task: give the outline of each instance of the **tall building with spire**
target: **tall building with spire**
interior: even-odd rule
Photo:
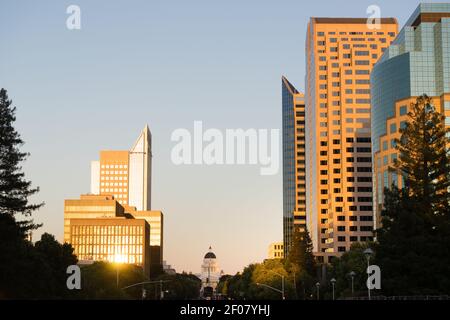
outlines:
[[[393,18],[380,18],[378,25],[369,24],[368,18],[320,18],[312,17],[308,25],[306,47],[306,88],[305,92],[306,108],[306,123],[307,171],[306,175],[307,217],[314,249],[319,261],[328,262],[333,256],[338,256],[347,251],[354,242],[371,240],[373,236],[373,215],[371,127],[370,74],[373,66],[397,35],[397,21]]]
[[[283,247],[284,257],[288,256],[289,248],[292,242],[293,232],[296,229],[301,232],[305,230],[306,224],[306,181],[305,146],[305,107],[304,94],[300,93],[283,75],[282,80],[282,134],[283,156]]]
[[[105,261],[135,264],[142,267],[147,275],[152,276],[162,271],[163,253],[163,212],[151,210],[151,170],[152,166],[151,137],[150,129],[146,125],[130,150],[109,151],[100,151],[100,160],[91,162],[91,194],[82,196],[78,199],[66,199],[64,207],[64,241],[72,244],[80,261]]]
[[[134,207],[139,211],[144,211],[151,210],[151,174],[152,164],[151,141],[151,134],[147,124],[130,150],[122,151],[100,151],[100,160],[91,161],[91,194],[112,195],[123,205],[128,205]]]

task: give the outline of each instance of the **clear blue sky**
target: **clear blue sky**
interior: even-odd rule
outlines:
[[[26,142],[24,149],[32,154],[24,166],[26,176],[42,189],[35,201],[46,201],[46,206],[34,215],[37,221],[45,224],[34,237],[49,231],[62,241],[63,225],[63,201],[89,191],[89,161],[97,158],[100,149],[128,149],[147,122],[153,134],[153,208],[165,212],[165,259],[178,270],[198,272],[205,252],[211,244],[225,273],[234,273],[250,263],[260,261],[266,257],[268,243],[282,239],[282,189],[281,170],[276,176],[260,176],[258,166],[174,166],[170,160],[170,133],[177,128],[192,128],[194,120],[202,120],[205,127],[226,128],[281,128],[281,75],[285,75],[301,91],[304,87],[304,40],[309,16],[366,17],[366,8],[372,4],[380,5],[382,16],[397,17],[401,27],[420,1],[412,0],[380,1],[352,0],[280,1],[243,0],[139,1],[32,1],[2,0],[0,6],[0,87],[5,87],[18,108],[16,125]],[[66,9],[71,3],[81,6],[82,30],[70,32],[66,27]]]

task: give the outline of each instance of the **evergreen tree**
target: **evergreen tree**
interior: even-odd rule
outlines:
[[[27,158],[28,154],[20,151],[19,148],[24,143],[19,134],[12,125],[16,119],[15,114],[16,108],[12,106],[12,102],[8,97],[7,92],[3,87],[0,91],[0,215],[9,215],[15,217],[18,213],[26,217],[30,217],[32,212],[40,208],[44,204],[30,204],[28,198],[37,193],[40,189],[31,187],[31,182],[26,180],[20,164]],[[17,224],[24,235],[28,231],[40,227],[34,223],[32,219],[21,219]]]
[[[450,185],[450,155],[447,148],[450,142],[445,133],[450,132],[445,127],[445,116],[437,111],[433,105],[430,97],[424,95],[417,98],[416,103],[411,104],[410,110],[408,114],[408,121],[405,128],[400,129],[401,139],[397,141],[397,148],[399,152],[399,158],[395,163],[395,169],[399,170],[405,178],[407,188],[409,193],[421,201],[421,209],[430,213],[441,213],[448,208],[449,193],[448,189]]]
[[[28,197],[39,191],[30,187],[32,183],[26,180],[19,164],[27,158],[27,153],[20,152],[19,147],[24,143],[13,126],[16,110],[9,99],[5,89],[0,89],[0,95],[0,298],[25,298],[45,296],[48,291],[51,272],[43,259],[36,251],[33,245],[25,239],[27,232],[38,227],[29,217],[33,211],[39,208],[43,204],[32,204],[28,203]],[[37,272],[39,276],[33,276]]]
[[[450,161],[446,147],[450,141],[446,138],[447,131],[444,126],[444,118],[432,105],[431,99],[425,95],[418,98],[416,102],[411,105],[408,123],[401,131],[401,139],[397,140],[397,148],[400,153],[399,158],[391,170],[398,171],[404,176],[405,186],[401,191],[394,185],[390,190],[385,187],[384,196],[384,207],[381,213],[382,227],[377,231],[376,264],[380,265],[382,272],[382,291],[388,295],[409,295],[448,294],[450,283],[450,233],[448,209],[450,197],[447,190],[449,183]]]
[[[297,229],[294,230],[292,246],[290,247],[287,259],[287,268],[295,275],[296,283],[297,295],[299,298],[306,299],[310,292],[317,275],[317,268],[314,256],[313,255],[313,245],[307,228],[305,226],[305,231],[302,232]]]

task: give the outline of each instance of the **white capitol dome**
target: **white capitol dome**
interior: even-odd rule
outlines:
[[[217,261],[217,258],[211,247],[209,247],[209,251],[205,254],[201,268],[201,273],[200,278],[202,281],[201,293],[205,296],[214,294],[218,283],[222,274],[222,272]]]

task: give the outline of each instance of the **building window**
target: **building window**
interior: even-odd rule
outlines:
[[[400,115],[405,115],[407,112],[407,106],[401,106],[399,110]]]
[[[397,154],[395,153],[393,154],[391,154],[391,162],[393,162],[394,163],[397,158]]]
[[[390,132],[391,134],[396,132],[397,130],[397,128],[396,123],[392,123],[391,125],[390,123]]]
[[[395,139],[391,139],[391,148],[395,149],[397,144],[396,145],[396,140]]]
[[[450,117],[446,117],[445,120],[445,124],[446,126],[450,126]]]

